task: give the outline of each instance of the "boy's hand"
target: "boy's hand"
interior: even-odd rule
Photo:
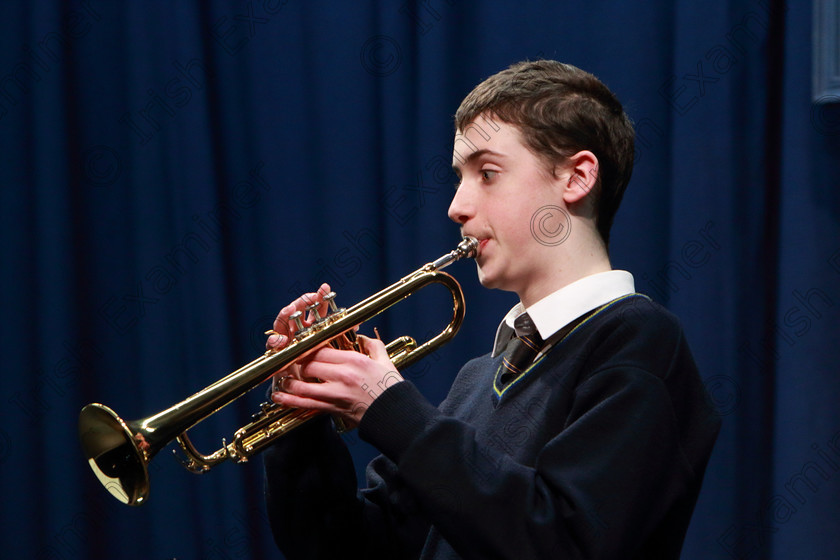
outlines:
[[[308,358],[304,364],[299,366],[295,375],[286,375],[282,383],[282,390],[272,393],[272,399],[283,406],[295,408],[316,409],[340,416],[350,428],[356,427],[372,402],[389,387],[403,380],[391,361],[382,341],[358,335],[364,353],[325,347],[318,350]]]
[[[319,304],[318,311],[323,318],[327,310],[328,304],[324,302],[323,296],[330,293],[330,286],[324,282],[317,292],[304,294],[282,309],[277,316],[273,324],[273,330],[266,332],[269,336],[266,342],[266,350],[271,351],[278,351],[287,346],[294,337],[298,329],[294,321],[290,319],[291,315],[298,311],[302,313],[301,321],[305,329],[314,322],[314,317],[307,317],[306,308],[314,304]],[[277,372],[274,377],[274,391],[283,390],[283,380],[290,378],[300,379],[300,364],[294,363]]]

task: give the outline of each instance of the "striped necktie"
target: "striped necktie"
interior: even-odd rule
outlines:
[[[507,384],[521,375],[533,362],[543,345],[543,341],[538,333],[535,332],[531,334],[524,334],[513,338],[509,343],[505,354],[502,361],[503,370],[499,379],[502,386]]]

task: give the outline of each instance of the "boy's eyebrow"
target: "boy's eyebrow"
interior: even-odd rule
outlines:
[[[480,158],[486,155],[489,155],[501,158],[505,158],[503,154],[487,149],[481,149],[473,152],[469,154],[466,158],[458,157],[457,156],[456,160],[464,159],[463,160],[464,165],[468,165]],[[460,166],[456,163],[452,165],[454,171],[458,172],[460,170]]]

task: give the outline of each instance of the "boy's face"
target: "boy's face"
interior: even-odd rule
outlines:
[[[563,199],[562,184],[570,179],[568,174],[558,172],[555,178],[546,170],[545,164],[524,145],[518,127],[499,121],[489,121],[479,118],[476,122],[484,133],[471,127],[466,128],[466,138],[461,131],[456,132],[453,156],[453,167],[460,181],[448,212],[450,218],[461,225],[462,234],[474,236],[480,243],[476,259],[480,283],[486,287],[516,292],[525,302],[526,294],[537,295],[548,290],[558,266],[562,266],[557,243],[546,243],[540,237],[540,228],[560,234],[562,228],[571,226],[562,220],[568,215]]]

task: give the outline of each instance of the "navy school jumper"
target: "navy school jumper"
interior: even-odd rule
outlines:
[[[616,300],[597,310],[515,381],[501,388],[496,380],[501,358],[484,355],[464,365],[445,400],[436,408],[408,381],[394,384],[374,402],[359,424],[359,435],[382,452],[367,468],[368,487],[359,492],[350,453],[325,416],[284,437],[265,454],[267,508],[275,540],[288,559],[512,559],[640,559],[677,560],[721,421],[712,407],[677,319],[661,306],[636,293]]]

